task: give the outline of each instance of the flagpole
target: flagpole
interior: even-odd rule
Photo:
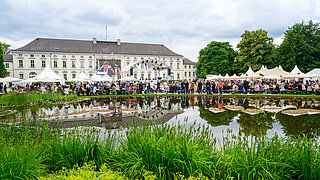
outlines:
[[[106,42],[108,42],[108,27],[107,29],[108,25],[106,23]]]

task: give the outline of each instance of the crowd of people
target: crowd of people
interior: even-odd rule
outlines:
[[[113,94],[111,95],[130,94],[151,94],[155,93],[172,94],[222,94],[226,93],[231,94],[251,94],[255,93],[264,94],[282,94],[286,93],[299,94],[319,94],[319,80],[297,81],[281,81],[271,80],[267,81],[263,80],[229,80],[225,81],[221,80],[214,80],[172,81],[160,81],[152,80],[148,81],[142,80],[141,81],[123,82],[125,81],[102,82],[75,82],[68,85],[50,84],[42,84],[37,83],[27,84],[24,88],[17,85],[10,87],[16,91],[55,91],[63,93],[77,93],[77,95],[106,95]],[[7,92],[7,86],[0,85],[0,92]]]

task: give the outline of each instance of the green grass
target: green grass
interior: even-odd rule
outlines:
[[[35,104],[51,102],[56,101],[68,100],[72,99],[76,99],[78,97],[75,95],[62,95],[60,94],[47,92],[47,93],[42,94],[40,93],[13,93],[5,94],[0,96],[0,104],[7,105],[27,105],[31,103],[34,105]]]
[[[101,132],[93,128],[53,129],[46,124],[34,122],[26,122],[12,125],[0,124],[0,179],[32,179],[42,177],[42,179],[72,179],[71,177],[81,179],[94,179],[114,177],[120,179],[125,177],[131,179],[174,179],[195,178],[202,179],[206,178],[223,179],[320,179],[320,152],[318,140],[304,137],[290,138],[283,138],[275,135],[271,138],[264,136],[253,138],[246,137],[241,134],[236,135],[229,131],[225,133],[222,142],[218,141],[208,127],[203,126],[199,127],[195,124],[188,126],[177,123],[173,125],[163,124],[159,125],[155,124],[151,125],[137,122],[123,131],[109,131],[101,137]]]

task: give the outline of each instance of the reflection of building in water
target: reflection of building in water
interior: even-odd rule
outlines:
[[[138,98],[129,100],[127,99],[106,99],[102,100],[96,99],[86,102],[82,102],[72,105],[65,105],[60,108],[55,108],[54,110],[44,109],[39,110],[38,116],[41,120],[60,121],[61,125],[65,127],[72,126],[72,123],[77,123],[81,125],[100,126],[108,128],[113,128],[133,123],[134,120],[141,121],[155,121],[163,123],[169,120],[173,117],[183,112],[180,100],[165,97],[165,98],[146,97],[144,98]]]

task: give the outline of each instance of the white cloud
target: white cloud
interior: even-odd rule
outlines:
[[[269,31],[269,36],[275,37],[275,44],[280,43],[283,32],[290,26],[298,22],[311,20],[320,21],[320,3],[315,0],[271,0],[267,1],[257,0],[178,0],[174,1],[164,0],[123,0],[119,1],[105,0],[48,0],[44,1],[36,0],[12,0],[2,2],[0,9],[0,40],[10,44],[15,48],[24,45],[36,37],[88,39],[95,37],[99,39],[105,39],[105,24],[108,23],[108,40],[120,38],[122,41],[133,42],[160,43],[165,45],[174,51],[196,61],[199,50],[212,41],[229,41],[235,48],[240,39],[240,35],[246,30],[264,29]]]

